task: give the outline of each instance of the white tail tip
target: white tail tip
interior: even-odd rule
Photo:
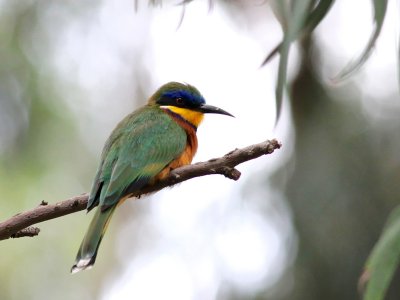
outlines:
[[[92,260],[92,258],[87,258],[85,259],[81,259],[73,265],[71,269],[71,273],[74,274],[78,272],[82,271],[86,269],[89,269],[93,267]]]

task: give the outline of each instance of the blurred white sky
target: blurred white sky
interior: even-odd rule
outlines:
[[[208,1],[197,0],[187,5],[182,25],[178,28],[182,7],[166,3],[160,8],[150,8],[142,1],[138,11],[134,12],[134,0],[104,1],[89,24],[77,21],[68,25],[54,37],[53,66],[60,75],[60,89],[78,85],[80,90],[75,99],[67,99],[71,108],[81,119],[80,132],[93,152],[99,153],[108,134],[118,121],[134,108],[135,102],[129,100],[137,86],[134,81],[143,80],[134,71],[135,66],[141,65],[149,69],[153,85],[144,92],[150,95],[158,86],[172,80],[188,82],[199,88],[208,103],[218,106],[234,114],[236,119],[215,115],[207,116],[198,131],[199,149],[195,162],[219,156],[233,149],[275,137],[283,142],[284,148],[271,156],[258,159],[239,166],[243,176],[237,183],[218,176],[209,176],[193,180],[159,193],[146,201],[151,208],[146,225],[135,220],[112,233],[118,234],[117,242],[119,263],[125,267],[117,280],[103,287],[103,299],[216,299],[225,282],[233,283],[243,295],[273,285],[291,261],[293,253],[288,253],[287,242],[293,235],[289,211],[284,205],[270,204],[270,198],[281,199],[271,187],[269,193],[245,189],[248,182],[255,181],[254,185],[269,185],[264,178],[288,158],[291,150],[290,117],[285,114],[277,130],[273,130],[275,119],[274,89],[277,59],[262,69],[260,64],[268,51],[279,41],[280,33],[277,23],[272,21],[268,6],[257,4],[256,9],[262,18],[252,26],[243,28],[228,17],[217,2],[209,13]],[[318,36],[322,42],[323,56],[328,61],[326,78],[336,75],[333,66],[343,66],[362,49],[372,28],[370,6],[360,12],[361,0],[353,1],[338,1],[327,19],[318,30]],[[360,75],[367,79],[368,86],[362,87],[367,99],[373,97],[382,85],[375,74],[395,69],[393,63],[396,57],[395,35],[389,31],[398,15],[392,14],[386,21],[385,29],[371,60]],[[158,234],[152,237],[135,237],[136,242],[152,240],[132,251],[130,229],[137,226],[153,226]],[[397,89],[397,81],[393,74],[385,83],[386,91]],[[359,16],[355,24],[353,16],[345,12],[356,8]],[[97,264],[101,264],[105,251],[101,248]],[[294,48],[291,70],[295,70],[296,53]],[[145,48],[144,54],[138,55],[138,48]],[[137,203],[124,203],[134,208]]]

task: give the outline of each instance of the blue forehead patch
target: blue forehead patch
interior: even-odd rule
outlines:
[[[190,103],[194,105],[204,104],[205,102],[204,98],[199,94],[190,92],[191,91],[185,90],[171,90],[163,93],[163,97],[171,98],[174,99],[178,98],[182,98]]]

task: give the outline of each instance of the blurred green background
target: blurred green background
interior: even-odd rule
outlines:
[[[266,158],[277,161],[250,170],[238,189],[230,182],[229,191],[221,195],[228,204],[233,193],[242,198],[222,207],[226,214],[213,216],[212,205],[202,218],[224,223],[224,216],[251,205],[262,218],[270,220],[283,254],[277,268],[255,269],[256,284],[245,286],[245,274],[224,274],[223,258],[213,260],[212,274],[206,279],[195,276],[178,288],[188,289],[188,293],[165,295],[167,299],[283,299],[291,300],[358,299],[357,282],[369,253],[376,242],[390,211],[399,203],[400,187],[400,105],[396,74],[396,48],[384,41],[395,39],[393,35],[382,33],[384,47],[377,49],[363,71],[341,85],[334,85],[329,79],[364,45],[370,31],[355,26],[359,33],[337,45],[345,30],[343,20],[371,23],[370,10],[355,15],[353,11],[363,3],[357,1],[348,7],[335,8],[314,34],[302,40],[294,51],[289,70],[289,101],[284,101],[281,120],[274,132],[270,116],[274,111],[274,98],[250,97],[230,100],[240,121],[240,105],[260,110],[262,103],[268,103],[269,113],[265,112],[265,127],[254,127],[253,131],[267,138],[277,137],[283,144],[282,153]],[[182,8],[171,2],[150,6],[144,1],[88,1],[4,1],[0,2],[0,170],[1,220],[38,205],[43,200],[56,202],[89,190],[103,142],[117,121],[136,107],[142,105],[164,77],[158,73],[157,67],[163,64],[154,53],[165,49],[152,50],[163,37],[155,34],[152,26],[166,13],[176,32],[188,30],[185,23],[195,22],[202,29],[201,19],[185,14],[181,27],[177,28]],[[0,299],[130,299],[129,293],[115,297],[111,289],[130,284],[120,275],[135,267],[122,258],[132,249],[119,245],[125,242],[137,251],[146,251],[163,236],[144,220],[155,217],[151,208],[159,203],[152,199],[131,204],[116,218],[99,254],[102,258],[93,270],[72,277],[68,272],[90,217],[81,212],[40,224],[41,234],[37,237],[0,241]],[[214,1],[208,13],[208,3],[195,4],[196,0],[185,9],[202,10],[202,18],[218,13],[220,17],[211,27],[223,23],[249,40],[237,39],[237,45],[256,41],[260,55],[254,58],[244,54],[223,67],[226,72],[235,74],[241,61],[256,60],[255,71],[267,53],[280,39],[279,27],[267,4],[256,1]],[[189,58],[199,64],[208,64],[208,54],[225,55],[217,51],[228,37],[221,36],[219,40],[211,40],[205,56]],[[246,144],[239,134],[230,133],[232,143],[223,147],[215,143],[210,147],[229,150]],[[222,77],[213,85],[217,88],[233,91],[237,85]],[[268,89],[273,96],[273,80],[252,82],[259,89]],[[149,290],[159,288],[159,280],[144,289],[143,299],[155,299]],[[386,299],[400,299],[400,288],[393,284]],[[197,250],[212,248],[207,241],[212,235],[201,238]],[[274,61],[266,69],[273,78],[277,66]],[[225,153],[204,153],[204,160]],[[166,47],[187,47],[183,44],[165,43]],[[247,214],[239,221],[244,222],[253,215]],[[187,235],[188,243],[199,242]],[[267,236],[260,249],[269,245]],[[133,23],[117,22],[120,17]],[[255,193],[255,201],[245,201]],[[196,261],[196,251],[188,256]],[[215,227],[204,222],[197,226]],[[394,23],[388,19],[385,26],[390,27]],[[214,72],[213,65],[208,65],[210,74]],[[148,276],[158,278],[150,269]],[[229,101],[222,106],[229,111]],[[178,268],[172,263],[165,268]],[[210,103],[218,105],[214,98]]]

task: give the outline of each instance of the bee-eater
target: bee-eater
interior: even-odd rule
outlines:
[[[150,98],[147,104],[125,117],[115,128],[106,142],[101,157],[101,161],[97,171],[89,197],[87,207],[88,211],[98,206],[97,210],[83,239],[71,272],[75,273],[90,267],[95,263],[98,249],[112,215],[118,205],[144,187],[152,184],[164,178],[174,169],[184,165],[190,164],[197,150],[198,144],[196,133],[197,128],[202,121],[205,113],[213,113],[233,116],[227,112],[217,107],[206,104],[204,98],[193,85],[171,82],[160,87]]]

